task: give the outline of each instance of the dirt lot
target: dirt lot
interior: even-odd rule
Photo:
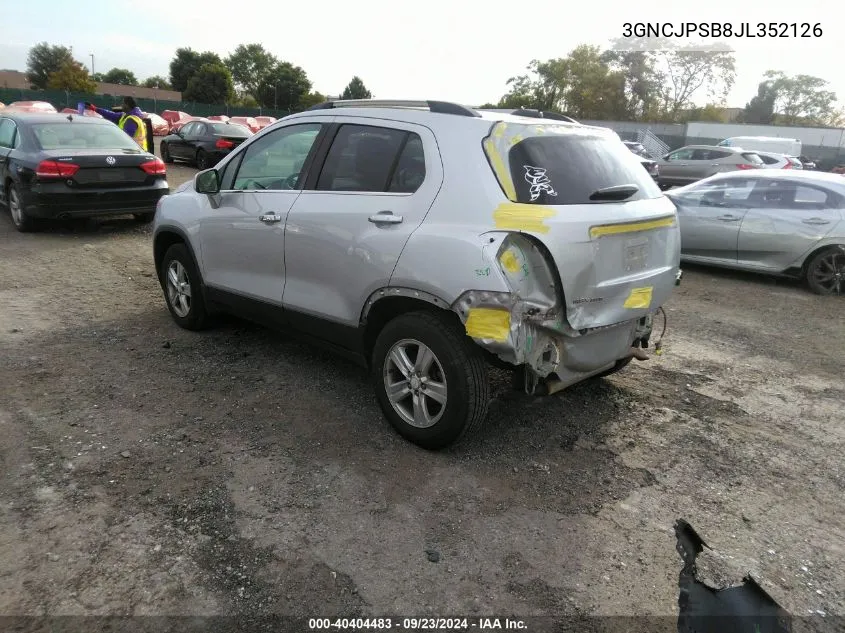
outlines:
[[[448,452],[429,454],[403,441],[384,423],[362,370],[293,340],[234,320],[202,335],[182,331],[171,322],[153,272],[149,229],[124,220],[60,227],[41,234],[18,235],[3,209],[0,219],[0,614],[176,614],[551,615],[676,614],[680,560],[674,548],[673,521],[682,516],[722,555],[734,581],[750,570],[792,614],[845,614],[845,468],[843,299],[822,299],[789,282],[690,267],[668,306],[669,327],[664,354],[608,379],[592,381],[545,400],[511,394],[499,375],[488,424],[479,437]],[[170,170],[172,187],[194,171],[178,166]]]

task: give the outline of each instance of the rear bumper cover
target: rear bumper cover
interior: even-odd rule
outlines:
[[[139,213],[153,213],[160,198],[169,193],[169,188],[166,182],[155,186],[86,191],[78,189],[65,192],[51,191],[47,188],[35,188],[21,193],[24,212],[33,218],[52,219],[71,217],[90,217]]]

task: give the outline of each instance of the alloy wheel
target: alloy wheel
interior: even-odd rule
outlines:
[[[166,279],[166,283],[168,299],[174,311],[178,317],[183,318],[187,317],[191,308],[191,301],[192,291],[189,278],[186,270],[182,263],[177,260],[172,260],[167,270]]]
[[[815,283],[829,294],[841,294],[845,286],[845,254],[836,251],[832,251],[823,257],[819,258],[811,272],[812,278]]]
[[[9,191],[9,207],[12,219],[16,226],[21,226],[24,222],[24,218],[17,190],[12,186]]]
[[[384,385],[389,402],[395,411],[407,424],[419,428],[428,428],[437,423],[445,412],[447,401],[447,387],[445,373],[440,362],[432,350],[424,344],[414,339],[403,339],[393,345],[385,358],[383,368]]]

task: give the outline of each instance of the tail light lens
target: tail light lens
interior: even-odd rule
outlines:
[[[233,142],[226,139],[220,139],[216,141],[215,146],[218,149],[231,149],[235,146]]]
[[[79,169],[79,165],[71,163],[48,160],[41,161],[36,169],[36,177],[43,179],[61,179],[72,178]]]
[[[166,175],[166,167],[162,160],[157,158],[155,159],[141,164],[140,167],[143,171],[150,175]]]
[[[737,165],[740,170],[744,170],[755,169],[759,166],[753,164],[742,163]]]
[[[792,169],[793,167],[792,163],[788,161],[787,162],[783,167],[783,169]]]

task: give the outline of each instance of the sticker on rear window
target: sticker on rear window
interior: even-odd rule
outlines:
[[[543,192],[551,196],[558,196],[552,185],[545,168],[524,165],[525,173],[525,180],[530,184],[530,198],[532,202],[537,200]]]

